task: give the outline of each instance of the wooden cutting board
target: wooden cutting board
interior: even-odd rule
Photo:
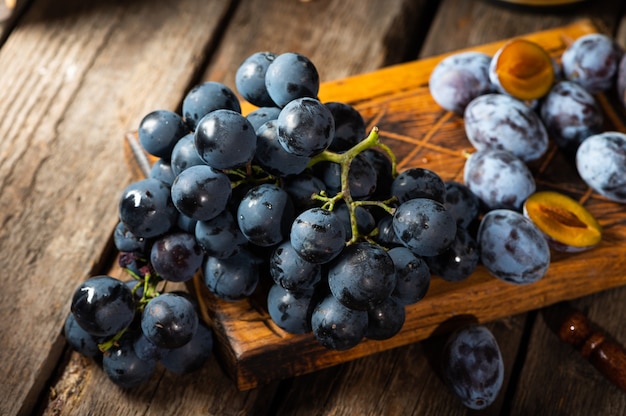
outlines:
[[[191,287],[198,295],[216,334],[216,355],[241,391],[272,381],[304,374],[444,333],[469,322],[487,322],[626,284],[626,217],[623,205],[611,202],[590,190],[578,176],[574,167],[553,145],[545,157],[530,166],[536,177],[538,188],[558,190],[582,202],[596,217],[604,228],[603,242],[591,251],[574,254],[553,253],[550,269],[542,281],[526,286],[516,286],[494,279],[481,265],[472,276],[461,282],[451,283],[434,276],[428,294],[419,303],[407,307],[405,324],[400,333],[391,339],[383,341],[365,340],[349,351],[331,351],[319,345],[312,335],[288,335],[272,322],[265,307],[266,285],[262,285],[250,299],[238,302],[227,302],[217,299],[196,279]],[[428,88],[428,79],[435,65],[447,55],[441,55],[323,84],[319,94],[322,102],[341,101],[354,105],[362,114],[370,126],[378,126],[383,140],[397,155],[399,170],[419,166],[435,171],[445,180],[461,181],[466,152],[473,150],[465,136],[462,118],[440,108],[431,97]],[[581,21],[571,25],[524,36],[541,45],[556,59],[575,38],[598,31],[589,21]],[[624,110],[605,96],[598,96],[606,115],[606,130],[626,130],[621,120]],[[472,48],[492,55],[506,40]],[[244,114],[253,108],[244,104]]]

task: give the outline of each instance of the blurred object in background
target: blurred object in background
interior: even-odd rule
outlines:
[[[16,7],[17,0],[3,0],[1,1],[0,2],[0,22],[3,22],[9,19],[9,18],[13,13]]]

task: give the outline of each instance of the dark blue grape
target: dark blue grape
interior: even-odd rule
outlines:
[[[224,84],[216,82],[210,81],[198,85],[191,89],[186,95],[183,100],[182,107],[182,113],[186,123],[192,131],[196,129],[198,123],[206,114],[219,109],[224,109],[241,112],[241,107],[238,99],[234,92]]]
[[[439,175],[429,169],[421,168],[409,168],[398,175],[393,181],[391,185],[391,194],[398,198],[399,203],[403,203],[411,199],[420,198],[427,198],[432,199],[440,203],[444,203],[446,191],[446,187],[444,182]]]
[[[244,299],[252,294],[258,285],[259,279],[259,267],[249,251],[243,249],[231,257],[220,259],[213,257],[208,257],[203,266],[203,271],[204,281],[209,290],[216,296],[221,299],[229,301],[236,301]]]
[[[273,284],[270,288],[267,299],[267,304],[268,312],[274,323],[286,332],[293,334],[302,334],[311,332],[311,318],[313,307],[314,292],[313,289],[305,291],[292,292],[277,284]]]
[[[468,228],[478,217],[480,210],[480,200],[467,186],[461,183],[453,181],[448,181],[446,184],[446,193],[444,205],[446,209],[453,217],[456,221],[458,226]]]
[[[293,201],[296,212],[301,212],[308,209],[316,207],[321,207],[322,202],[312,197],[314,195],[327,190],[322,180],[307,172],[303,173],[298,175],[294,175],[284,178],[283,184],[283,188],[289,195]]]
[[[198,221],[181,213],[179,213],[177,222],[177,226],[179,230],[192,234],[195,233],[195,228]]]
[[[345,228],[339,217],[331,211],[320,208],[311,208],[298,215],[294,221],[290,233],[290,240],[292,245],[296,252],[306,260],[313,263],[327,263],[338,255],[344,249],[346,239]]]
[[[294,210],[293,205],[286,191],[273,184],[262,184],[251,189],[242,200],[237,211],[237,222],[242,233],[249,241],[258,246],[267,247],[278,244],[288,236],[290,226],[294,217]]]
[[[156,346],[147,338],[146,338],[144,334],[140,332],[140,333],[136,335],[133,341],[133,350],[136,356],[140,359],[144,361],[158,361],[168,349]]]
[[[189,132],[188,128],[181,117],[178,114],[168,110],[156,110],[146,115],[140,123],[138,130],[138,138],[143,148],[149,153],[157,157],[169,160],[172,150],[179,139]]]
[[[312,290],[321,279],[321,265],[308,262],[297,253],[289,241],[285,241],[273,250],[269,262],[269,272],[274,282],[286,289],[295,292]]]
[[[281,109],[277,107],[260,107],[248,113],[246,117],[256,132],[263,124],[269,121],[277,120],[278,116],[280,113]]]
[[[223,109],[213,111],[201,118],[195,131],[195,147],[200,158],[209,165],[217,169],[233,169],[244,165],[252,160],[255,152],[257,139],[254,128],[246,118],[237,111]]]
[[[221,213],[226,207],[232,192],[230,180],[227,175],[218,171],[207,165],[197,165],[186,169],[178,176],[172,185],[171,194],[173,203],[178,210],[185,215],[193,219],[200,221],[207,221]]]
[[[296,175],[302,173],[306,168],[310,160],[310,157],[299,156],[289,152],[280,144],[278,137],[277,124],[277,120],[271,120],[262,125],[256,130],[257,140],[256,150],[253,161],[267,172],[273,175],[282,177],[290,175]]]
[[[314,308],[311,319],[311,326],[315,337],[320,344],[325,347],[334,350],[347,350],[357,345],[363,338],[367,330],[368,322],[368,315],[366,311],[353,310],[345,306],[332,295],[328,295]]]
[[[267,91],[265,83],[265,76],[269,65],[276,57],[275,53],[267,52],[256,52],[245,59],[237,69],[235,76],[235,82],[237,90],[245,100],[258,107],[273,106],[274,104]]]
[[[182,171],[192,166],[206,164],[199,155],[195,146],[195,137],[193,132],[182,137],[176,144],[173,149],[170,164],[172,171],[175,176],[179,175]]]
[[[197,370],[211,357],[213,345],[213,334],[210,328],[200,322],[196,331],[191,340],[181,347],[169,350],[164,353],[160,360],[161,364],[168,370],[176,374],[187,374]]]
[[[419,256],[433,256],[441,253],[450,246],[454,240],[456,233],[456,222],[452,216],[441,203],[429,198],[416,198],[403,203],[397,208],[393,218],[393,227],[396,234],[403,244]]]
[[[480,410],[484,409],[493,403],[497,397],[503,384],[504,376],[504,366],[502,356],[497,341],[491,332],[485,326],[475,325],[457,331],[451,335],[444,348],[442,356],[442,373],[445,381],[452,391],[461,401],[468,408]]]
[[[131,183],[123,190],[119,204],[119,218],[126,226],[130,232],[139,237],[148,238],[154,237],[163,234],[172,228],[176,224],[177,213],[176,209],[172,202],[169,188],[162,182],[156,179],[150,178]]]
[[[405,247],[395,247],[387,251],[392,260],[396,271],[396,284],[392,292],[391,296],[403,305],[408,305],[416,303],[424,298],[430,286],[431,274],[426,262],[420,257],[416,256],[412,251]]]
[[[329,265],[328,276],[328,282],[331,293],[344,305],[354,310],[367,310],[379,304],[390,296],[396,285],[396,278],[394,265],[391,258],[384,249],[377,245],[365,242],[348,245],[337,258]]]
[[[229,257],[237,253],[248,241],[241,232],[232,214],[228,211],[224,211],[213,219],[206,221],[197,221],[194,232],[196,240],[205,253],[209,256],[221,258]]]
[[[71,311],[78,325],[91,335],[98,337],[110,337],[125,329],[132,323],[135,313],[135,306],[133,296],[129,287],[119,280],[109,276],[101,275],[92,277],[79,285],[75,290],[72,298]]]
[[[481,262],[490,273],[497,278],[513,284],[528,284],[537,281],[543,277],[547,271],[550,263],[550,251],[548,243],[541,231],[527,218],[515,211],[502,209],[489,211],[483,218],[479,226],[477,239],[479,246]]]
[[[331,113],[335,122],[335,133],[331,143],[328,149],[334,152],[342,152],[348,150],[361,141],[366,137],[366,127],[364,119],[358,111],[352,106],[346,103],[340,102],[326,102],[325,104]]]
[[[190,280],[200,268],[203,261],[203,253],[193,234],[182,232],[173,232],[165,235],[156,240],[152,246],[150,257],[151,264],[160,277],[166,280],[174,282],[184,282]]]
[[[359,154],[351,161],[349,166],[348,179],[348,188],[353,199],[364,199],[370,196],[375,192],[377,184],[377,172],[372,164],[367,157]],[[327,191],[331,194],[335,194],[341,191],[341,175],[342,177],[341,166],[339,163],[323,161],[315,164],[313,171],[325,184]]]
[[[626,134],[615,131],[608,131],[587,138],[579,147],[576,154],[576,164],[578,172],[587,185],[600,194],[613,201],[621,203],[626,203]]]
[[[398,334],[404,324],[406,314],[404,306],[393,297],[389,297],[379,304],[367,310],[368,316],[368,326],[364,337],[374,340],[382,340],[389,339]]]
[[[510,152],[503,150],[485,150],[472,153],[465,162],[464,173],[464,184],[490,209],[504,208],[516,210],[520,210],[523,203],[536,189],[534,177],[525,163]]]
[[[145,337],[157,347],[169,349],[181,347],[191,340],[197,329],[199,321],[194,305],[184,296],[172,292],[162,294],[150,300],[145,307],[141,319],[141,328]]]
[[[334,135],[335,128],[333,116],[326,106],[316,99],[306,97],[304,98],[299,98],[289,102],[281,111],[277,120],[278,138],[282,146],[288,151],[294,154],[305,157],[311,157],[317,155],[327,148],[330,144]]]
[[[148,240],[142,237],[139,237],[133,234],[128,228],[125,223],[119,221],[115,228],[114,233],[114,244],[117,250],[121,252],[144,252],[146,248]]]
[[[475,270],[480,260],[480,256],[478,244],[472,235],[463,227],[457,226],[457,233],[455,239],[448,249],[442,253],[432,257],[424,257],[432,274],[437,275],[445,280],[454,282],[463,280],[470,276]]]
[[[357,229],[360,236],[367,236],[376,228],[376,221],[372,214],[364,206],[355,206],[355,214]],[[340,203],[342,204],[336,205],[333,211],[337,214],[343,223],[346,229],[346,239],[349,240],[352,238],[352,232],[349,208],[345,203]]]
[[[283,107],[293,100],[304,97],[316,97],[319,90],[320,81],[318,72],[313,63],[306,57],[298,53],[286,52],[275,57],[266,70],[265,79],[266,89],[273,102],[279,107]]]
[[[367,149],[361,153],[370,163],[373,167],[376,174],[376,189],[368,198],[372,200],[385,201],[392,197],[392,183],[394,179],[392,169],[392,163],[388,156],[387,156],[381,152],[374,149]]]
[[[132,334],[124,334],[118,343],[111,347],[103,357],[102,366],[109,379],[119,386],[126,389],[136,388],[149,381],[155,371],[156,365],[156,360],[142,360],[134,353],[132,338]]]
[[[101,356],[101,352],[98,346],[100,339],[93,336],[86,331],[76,323],[74,316],[72,313],[69,313],[64,324],[64,332],[65,338],[69,345],[72,349],[89,358],[96,358]]]
[[[375,237],[376,242],[377,242],[385,247],[389,248],[401,246],[404,247],[403,243],[397,236],[393,227],[393,215],[385,215],[378,221],[377,228],[378,231]]]
[[[169,188],[172,184],[176,176],[173,171],[170,162],[163,159],[158,159],[152,166],[149,173],[148,177],[156,179],[162,182]]]

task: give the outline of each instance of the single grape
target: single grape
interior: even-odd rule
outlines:
[[[423,168],[416,167],[407,169],[402,172],[395,178],[391,184],[391,194],[397,198],[400,204],[412,199],[419,198],[427,198],[432,199],[440,203],[444,203],[445,199],[446,189],[445,183],[440,176],[431,170]]]
[[[156,179],[148,178],[131,183],[122,192],[118,208],[120,220],[124,223],[129,231],[138,237],[149,238],[163,234],[171,229],[176,223],[177,212],[175,207],[172,202],[169,188],[162,182]]]
[[[190,130],[195,131],[198,123],[206,114],[219,109],[226,109],[241,113],[241,107],[238,99],[234,92],[227,86],[218,82],[208,81],[193,87],[186,95],[183,100],[182,107],[182,112],[184,119]]]
[[[367,310],[368,316],[368,326],[365,335],[366,338],[374,340],[384,340],[389,339],[398,334],[404,325],[406,313],[404,306],[393,297],[389,297],[379,304]]]
[[[156,179],[162,182],[169,188],[170,188],[176,176],[173,171],[169,160],[162,159],[158,159],[152,166],[149,173],[148,177]]]
[[[437,64],[431,73],[429,80],[429,90],[434,100],[443,108],[461,115],[470,101],[479,96],[492,92],[494,88],[489,79],[489,68],[491,61],[491,57],[484,53],[471,51],[467,52],[457,53],[445,58]]]
[[[86,331],[79,325],[77,324],[73,313],[69,313],[64,324],[64,336],[69,345],[72,349],[89,358],[96,358],[101,356],[102,354],[98,346],[100,339],[93,336]]]
[[[364,199],[369,197],[375,192],[377,184],[377,171],[367,157],[359,154],[350,162],[348,176],[348,188],[353,199]],[[340,192],[342,184],[341,182],[342,170],[340,163],[325,161],[314,164],[313,173],[323,181],[326,189],[331,195]]]
[[[367,311],[354,310],[345,306],[332,295],[328,295],[313,309],[311,320],[311,326],[315,337],[320,344],[325,347],[334,350],[347,350],[357,345],[363,338],[367,330],[368,322],[368,316]]]
[[[358,233],[362,236],[367,236],[376,228],[376,221],[375,219],[368,209],[362,206],[355,206],[355,214]],[[342,221],[346,229],[346,237],[348,241],[352,238],[352,232],[349,208],[344,202],[335,206],[334,211]]]
[[[412,251],[405,247],[394,247],[389,250],[388,253],[392,260],[396,271],[396,284],[391,294],[394,299],[402,305],[408,305],[416,303],[424,298],[430,286],[431,274],[426,262],[420,257],[415,255]]]
[[[570,153],[574,153],[582,141],[592,135],[600,133],[603,127],[603,113],[594,96],[578,83],[571,81],[563,80],[554,85],[542,102],[540,111],[541,117],[551,137],[559,147]]]
[[[172,151],[178,140],[189,132],[189,130],[182,118],[177,113],[167,110],[156,110],[146,115],[141,121],[138,130],[138,136],[140,143],[145,150],[152,155],[169,160]]]
[[[201,266],[204,255],[193,234],[185,232],[173,232],[165,235],[156,240],[152,246],[150,257],[150,261],[154,269],[160,277],[166,280],[174,282],[184,282],[192,279],[195,274]]]
[[[206,255],[219,258],[224,258],[229,257],[239,252],[241,248],[245,246],[248,241],[241,232],[236,221],[230,211],[226,210],[217,216],[207,221],[198,221],[195,226],[194,233],[196,240]]]
[[[211,357],[213,345],[213,334],[210,328],[200,322],[198,327],[191,340],[181,347],[165,351],[162,355],[160,362],[166,369],[176,374],[187,374],[197,370]]]
[[[320,208],[311,208],[299,214],[293,222],[290,233],[290,240],[292,245],[296,252],[306,260],[313,263],[327,263],[338,255],[344,248],[346,239],[345,228],[339,217],[331,211]]]
[[[252,126],[255,132],[265,123],[269,121],[277,120],[278,116],[280,113],[281,109],[277,107],[260,107],[248,113],[246,117]]]
[[[283,189],[288,193],[294,204],[296,212],[301,212],[314,207],[321,207],[322,202],[312,197],[314,195],[327,190],[323,181],[310,173],[305,171],[302,174],[289,176],[283,179]]]
[[[478,150],[507,150],[525,162],[536,160],[546,153],[548,145],[548,136],[545,127],[540,118],[531,108],[521,101],[505,94],[492,93],[480,96],[470,102],[464,111],[464,124],[467,137],[471,144]]]
[[[342,152],[348,150],[361,141],[366,137],[366,127],[364,119],[358,111],[352,106],[346,103],[340,102],[326,102],[325,105],[330,111],[333,117],[335,124],[335,132],[331,143],[328,149],[334,152]]]
[[[268,312],[273,322],[286,332],[293,334],[303,334],[311,332],[311,317],[313,308],[314,290],[312,289],[295,292],[285,289],[282,285],[275,284],[270,287],[268,294],[267,301]]]
[[[290,227],[295,215],[293,205],[286,191],[274,184],[261,184],[251,189],[240,202],[237,212],[237,221],[240,229],[244,236],[253,244],[264,247],[276,245],[285,239],[288,235]]]
[[[581,84],[586,90],[593,94],[608,90],[613,87],[618,69],[619,63],[623,55],[621,47],[610,37],[606,35],[598,33],[592,33],[577,38],[562,54],[561,61],[564,74],[567,79]]]
[[[246,58],[237,69],[235,75],[235,82],[237,90],[244,98],[252,104],[258,107],[273,106],[274,104],[267,91],[265,83],[265,77],[269,64],[277,57],[274,53],[265,51],[254,53]]]
[[[393,227],[393,215],[386,214],[377,222],[377,232],[375,236],[375,241],[387,248],[400,247],[398,246],[405,247],[403,242],[399,239]]]
[[[285,241],[274,249],[269,260],[269,271],[272,278],[275,283],[290,291],[297,292],[312,290],[321,279],[321,266],[307,261],[296,252],[289,241]]]
[[[132,340],[132,334],[124,334],[124,336],[103,355],[102,366],[109,379],[122,388],[129,389],[135,388],[147,383],[154,373],[156,366],[156,360],[141,360],[135,353]]]
[[[613,201],[621,203],[626,203],[626,133],[608,131],[587,138],[580,146],[576,154],[576,164],[578,172],[587,185],[600,194]]]
[[[432,199],[426,198],[414,198],[399,205],[393,217],[393,228],[397,236],[403,244],[419,256],[433,256],[441,253],[450,246],[454,240],[456,233],[456,222],[450,213],[446,211],[444,205]]]
[[[273,175],[282,177],[300,174],[307,168],[310,158],[308,157],[296,155],[287,151],[280,143],[278,138],[277,121],[272,120],[265,123],[256,130],[257,140],[256,150],[253,161],[267,172]]]
[[[464,184],[453,181],[446,181],[446,193],[444,205],[447,211],[455,218],[457,225],[466,228],[477,219],[480,211],[480,199]]]
[[[249,251],[243,249],[231,257],[220,259],[213,257],[208,257],[205,262],[202,269],[205,283],[209,290],[216,296],[221,299],[229,301],[236,301],[244,299],[252,294],[256,288],[259,282],[259,268]]]
[[[278,138],[280,143],[287,151],[300,156],[307,157],[311,157],[316,155],[328,148],[334,136],[335,126],[333,117],[329,109],[317,99],[305,97],[292,100],[282,108],[277,120]]]
[[[168,292],[151,299],[146,305],[142,314],[141,321],[141,329],[145,337],[157,347],[171,349],[181,347],[191,340],[197,329],[199,321],[197,313],[193,304],[184,296],[172,292]]]
[[[118,279],[104,275],[98,275],[90,278],[79,285],[74,292],[71,304],[71,311],[77,324],[92,336],[105,338],[110,337],[127,328],[133,321],[135,314],[135,305],[132,293],[128,286]]]
[[[493,334],[485,327],[478,324],[458,330],[453,333],[445,344],[442,356],[442,373],[445,381],[452,391],[461,401],[468,408],[480,410],[486,408],[494,402],[500,392],[504,379],[504,367],[503,360],[498,343]]]
[[[340,255],[335,258],[329,266],[328,275],[328,282],[331,293],[344,305],[354,310],[367,310],[381,303],[390,296],[396,285],[396,276],[393,261],[381,246],[365,242],[361,242],[347,246]]]
[[[177,227],[178,227],[180,231],[182,231],[193,234],[195,233],[195,228],[198,221],[188,216],[181,213],[179,213],[177,221]]]
[[[475,271],[480,259],[478,244],[474,237],[464,228],[457,225],[457,231],[456,236],[452,244],[443,252],[435,256],[424,258],[432,274],[437,275],[447,281],[455,282],[463,280],[467,278]]]
[[[160,360],[163,355],[168,349],[162,347],[158,347],[155,345],[141,332],[135,336],[132,344],[134,353],[140,360],[147,361],[156,361]]]
[[[219,215],[226,207],[232,192],[230,180],[227,175],[207,165],[197,165],[188,168],[181,172],[176,178],[171,189],[171,195],[173,203],[177,210],[183,214],[193,219],[200,221],[207,221]]]
[[[210,112],[199,120],[195,132],[195,147],[200,158],[210,166],[219,169],[232,169],[242,166],[251,161],[255,153],[257,140],[254,128],[246,118],[237,111],[221,109]]]
[[[147,242],[148,240],[142,237],[138,237],[129,230],[125,223],[119,221],[114,230],[114,244],[117,250],[121,252],[144,252],[147,246]]]
[[[195,137],[193,133],[189,133],[181,138],[176,144],[173,149],[172,152],[170,164],[173,174],[177,176],[184,170],[191,166],[207,164],[203,160],[199,155],[195,145]]]
[[[520,213],[512,210],[497,209],[488,212],[481,221],[478,231],[477,239],[479,246],[481,262],[493,276],[506,282],[522,285],[535,282],[542,278],[548,270],[550,262],[550,250],[547,241],[540,230],[527,218]]]
[[[320,83],[318,71],[312,62],[306,57],[300,54],[291,52],[286,52],[275,57],[266,70],[265,79],[266,90],[274,103],[279,107],[283,107],[293,100],[304,97],[317,97]]]
[[[367,158],[376,173],[376,186],[374,192],[369,197],[370,200],[385,201],[392,197],[391,186],[394,179],[392,164],[388,156],[382,152],[372,148],[369,148],[360,154]]]
[[[490,209],[504,208],[516,210],[520,210],[523,203],[536,189],[534,177],[524,162],[508,151],[500,150],[485,150],[472,153],[466,160],[464,170],[464,184]]]

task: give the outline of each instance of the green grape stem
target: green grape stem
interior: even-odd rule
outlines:
[[[316,199],[324,201],[323,208],[332,211],[337,203],[343,200],[348,208],[352,235],[351,239],[347,243],[348,245],[356,243],[360,239],[364,239],[370,242],[370,238],[359,233],[356,215],[356,211],[357,207],[366,205],[377,206],[392,214],[396,211],[391,205],[396,201],[396,198],[392,198],[386,201],[357,201],[353,200],[349,187],[349,175],[350,165],[354,158],[364,151],[376,147],[383,151],[390,158],[392,169],[392,176],[397,177],[397,161],[394,154],[390,148],[380,141],[379,130],[375,125],[372,129],[367,137],[343,153],[337,153],[326,150],[313,157],[307,167],[311,167],[320,162],[330,162],[339,164],[341,168],[341,189],[337,194],[332,197],[328,197],[323,191],[313,197]]]

